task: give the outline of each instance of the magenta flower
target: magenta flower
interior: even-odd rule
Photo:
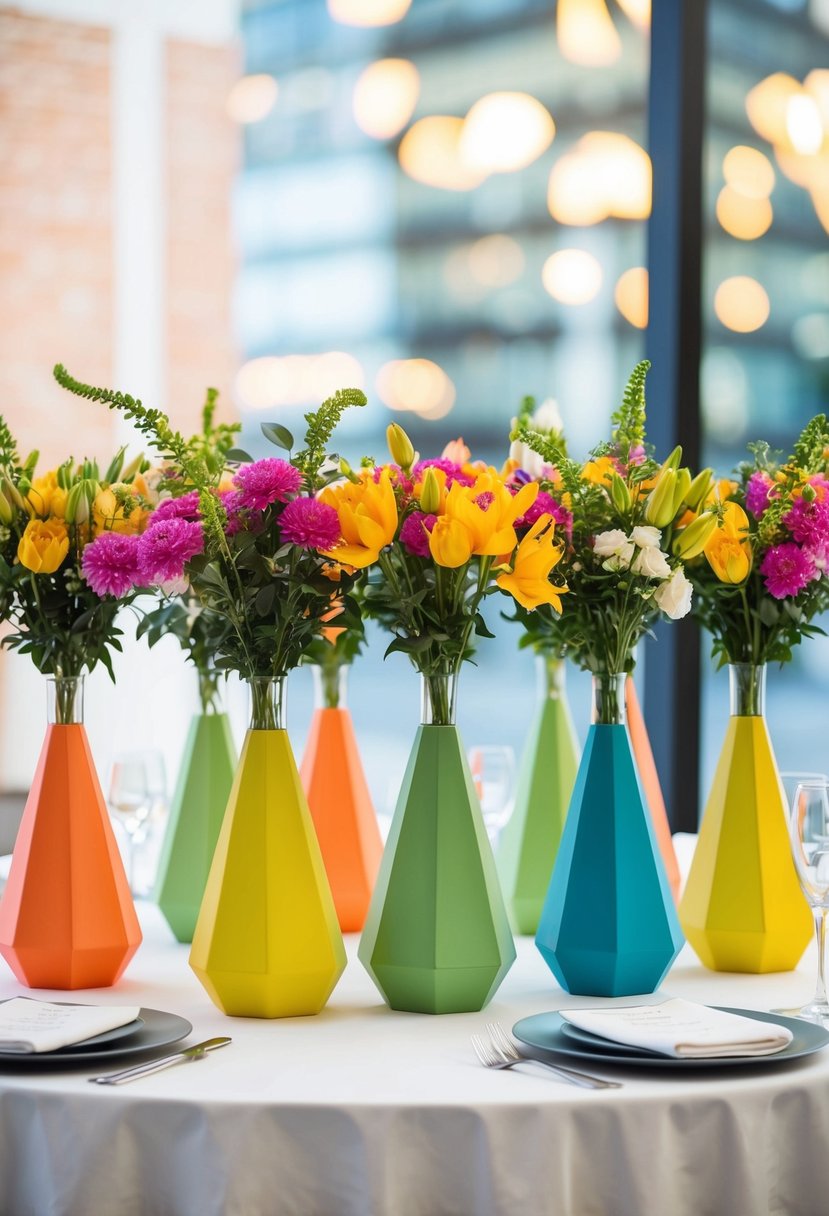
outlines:
[[[470,486],[474,484],[474,478],[465,473],[460,465],[450,460],[442,458],[438,459],[428,459],[419,461],[413,466],[412,475],[416,481],[422,481],[426,469],[430,467],[441,470],[446,474],[446,483],[448,488],[454,482],[458,482],[463,486]]]
[[[155,509],[150,520],[151,525],[166,519],[179,518],[191,521],[195,521],[201,518],[199,508],[199,491],[192,491],[177,498],[167,498],[162,500]]]
[[[746,485],[745,501],[747,510],[758,519],[767,509],[772,497],[777,497],[777,492],[775,488],[775,484],[768,474],[760,470],[750,476]]]
[[[263,511],[274,502],[285,502],[300,489],[301,481],[301,473],[288,462],[277,458],[267,458],[242,467],[233,480],[239,492],[238,506],[246,509]]]
[[[165,583],[183,578],[186,561],[204,550],[204,536],[202,525],[197,522],[173,518],[154,523],[139,539],[139,563],[141,580],[144,585]]]
[[[114,532],[104,532],[84,549],[82,567],[85,579],[96,594],[102,598],[107,595],[119,598],[124,596],[135,586],[140,584],[140,557],[139,553],[140,537]]]
[[[437,515],[418,512],[413,512],[405,520],[400,532],[400,541],[409,552],[420,557],[428,557],[430,553],[428,535],[432,530],[437,519]]]
[[[816,499],[810,502],[799,497],[784,517],[782,521],[798,542],[813,545],[822,539],[829,537],[829,502]]]
[[[539,518],[543,514],[548,514],[552,516],[557,528],[563,528],[569,539],[572,535],[573,518],[570,512],[553,498],[548,492],[540,490],[535,501],[524,514],[515,521],[515,527],[519,530],[531,527]]]
[[[279,520],[282,540],[306,549],[329,550],[335,547],[341,539],[341,532],[337,512],[333,507],[312,497],[298,497],[287,504]]]
[[[769,548],[759,568],[764,577],[767,590],[776,600],[796,596],[815,578],[819,576],[813,560],[801,547],[791,541]]]
[[[392,484],[396,484],[403,489],[405,493],[410,494],[412,490],[412,483],[406,476],[401,468],[395,464],[389,464],[384,466],[376,466],[373,470],[372,477],[375,484],[379,483],[381,477],[384,469],[389,472]]]

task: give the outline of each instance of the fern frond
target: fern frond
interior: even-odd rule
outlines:
[[[8,473],[16,473],[19,467],[19,460],[17,444],[3,416],[0,414],[0,466]]]
[[[625,387],[621,406],[612,416],[614,442],[628,449],[644,444],[645,438],[646,405],[645,398],[645,381],[652,364],[649,360],[642,360],[634,368]]]
[[[360,389],[350,388],[338,390],[315,410],[306,414],[307,429],[305,437],[305,448],[296,454],[292,462],[300,471],[308,484],[309,488],[315,488],[321,467],[328,457],[327,447],[335,429],[346,409],[365,406],[367,402],[366,396]]]
[[[560,435],[553,433],[545,434],[525,426],[517,425],[510,434],[510,442],[519,441],[541,456],[544,461],[558,470],[565,488],[570,493],[579,492],[582,486],[581,466],[567,455]]]
[[[794,447],[793,456],[793,461],[796,467],[806,473],[812,473],[817,472],[825,468],[827,461],[827,449],[829,445],[829,425],[825,414],[818,414],[803,429]]]

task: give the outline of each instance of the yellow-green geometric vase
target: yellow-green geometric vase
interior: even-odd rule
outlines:
[[[797,879],[790,848],[785,799],[764,715],[765,669],[736,664],[731,668],[732,712],[710,795],[704,812],[693,861],[678,912],[685,935],[705,966],[717,971],[764,973],[794,969],[813,934],[812,916]]]
[[[315,1014],[323,1008],[344,968],[346,956],[327,877],[287,732],[283,729],[250,729],[247,734],[207,883],[190,954],[190,964],[214,1003],[230,1016],[274,1018]]]

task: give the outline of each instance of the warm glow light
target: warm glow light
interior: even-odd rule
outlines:
[[[400,144],[398,155],[401,167],[413,179],[434,187],[458,191],[472,190],[483,181],[486,174],[471,169],[462,162],[459,149],[464,123],[460,118],[445,116],[431,116],[419,120],[407,131]]]
[[[739,145],[730,149],[723,159],[723,172],[726,183],[735,191],[746,198],[753,199],[767,199],[773,189],[775,182],[775,174],[772,164],[762,152],[751,147]]]
[[[724,280],[717,289],[714,300],[714,310],[719,320],[726,328],[739,333],[748,333],[756,331],[764,325],[770,313],[769,297],[763,287],[753,278],[746,276],[736,276]]]
[[[470,276],[483,287],[504,287],[515,281],[522,274],[525,264],[524,253],[519,243],[511,236],[496,233],[481,238],[469,247],[467,257]]]
[[[802,155],[813,155],[819,151],[823,142],[824,134],[820,111],[815,100],[804,92],[804,93],[789,98],[786,111],[786,131],[792,146],[796,152]]]
[[[466,116],[460,143],[460,154],[464,165],[473,170],[484,173],[512,172],[526,167],[538,158],[552,142],[555,134],[555,125],[547,109],[535,98],[526,93],[514,92],[500,92],[485,95],[473,105]]]
[[[401,20],[407,13],[411,5],[411,0],[327,0],[329,14],[333,20],[349,25],[364,27],[373,27],[393,24]]]
[[[236,394],[241,404],[248,409],[261,410],[282,406],[317,404],[331,395],[337,388],[348,387],[362,388],[364,381],[364,374],[360,363],[352,356],[344,352],[332,351],[321,354],[276,356],[268,356],[250,360],[240,368],[236,378]]]
[[[414,64],[405,59],[384,59],[372,63],[362,72],[355,85],[352,102],[354,117],[359,127],[371,137],[383,140],[395,137],[411,119],[421,88],[419,74]]]
[[[610,65],[619,58],[621,51],[621,41],[604,0],[558,0],[556,11],[556,29],[559,48],[564,58],[579,65],[597,67]]]
[[[772,144],[789,146],[789,137],[787,127],[788,104],[792,98],[802,95],[802,87],[795,78],[785,73],[780,72],[771,75],[763,80],[750,91],[746,98],[746,110],[750,121],[756,132]]]
[[[651,17],[651,0],[617,0],[619,6],[625,13],[634,25],[644,30],[649,28]]]
[[[560,223],[582,226],[595,224],[611,216],[627,219],[643,219],[649,217],[651,206],[651,164],[647,153],[630,138],[620,133],[597,131],[584,136],[552,167],[548,186],[548,205],[551,215]]]
[[[723,229],[731,235],[742,240],[754,240],[765,234],[771,225],[773,217],[772,205],[767,198],[748,198],[729,186],[724,186],[717,199],[716,210],[717,218]]]
[[[646,329],[648,321],[648,270],[643,267],[632,267],[621,275],[615,287],[614,299],[619,312],[630,324],[639,329]]]
[[[600,290],[602,279],[602,269],[597,259],[587,251],[579,249],[564,249],[553,254],[545,263],[542,270],[542,281],[546,290],[553,298],[566,305],[583,305],[593,300]]]
[[[821,113],[824,129],[829,133],[829,69],[814,69],[806,77],[804,81],[804,88],[810,96],[814,98]]]
[[[236,82],[231,89],[226,101],[226,111],[234,121],[246,124],[254,123],[262,120],[270,113],[276,102],[278,94],[278,83],[272,76],[265,74],[245,76]]]
[[[413,412],[424,418],[435,419],[443,417],[450,411],[455,400],[455,389],[451,380],[440,366],[427,359],[407,359],[390,361],[381,367],[376,378],[376,388],[381,400],[392,410]]]

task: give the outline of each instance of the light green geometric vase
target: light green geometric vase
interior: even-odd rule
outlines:
[[[192,939],[216,844],[233,782],[237,759],[228,717],[223,713],[200,713],[193,716],[186,742],[160,860],[155,893],[156,901],[179,942],[190,943]]]
[[[562,659],[540,655],[537,659],[541,697],[521,761],[514,810],[501,835],[496,856],[499,874],[512,926],[517,933],[534,935],[537,931],[578,768],[579,749],[565,690],[565,664]]]
[[[407,768],[357,955],[392,1009],[426,1013],[476,1012],[488,1003],[515,959],[515,951],[494,860],[457,726],[426,724],[419,727]]]

